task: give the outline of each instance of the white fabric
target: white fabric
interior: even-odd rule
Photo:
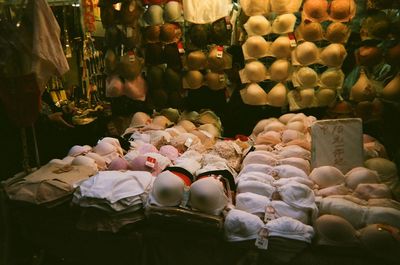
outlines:
[[[277,151],[278,155],[283,158],[295,157],[302,158],[310,161],[311,155],[310,151],[307,150],[299,146],[293,145],[290,146],[286,146],[284,147],[279,151]]]
[[[190,203],[191,207],[202,212],[209,214],[219,215],[222,211],[228,204],[229,200],[224,191],[224,187],[221,181],[213,177],[206,177],[196,181],[191,185],[190,190]]]
[[[260,164],[249,164],[245,166],[244,166],[239,175],[238,174],[238,178],[243,174],[249,172],[259,172],[269,174],[273,168],[272,166]]]
[[[176,159],[175,164],[174,166],[183,168],[187,170],[189,172],[194,175],[201,167],[201,163],[202,155],[199,153],[195,151],[191,150],[187,151],[183,154],[183,155]]]
[[[307,175],[309,175],[310,171],[310,162],[307,160],[301,158],[295,157],[290,157],[288,158],[284,158],[279,160],[279,163],[282,165],[290,165],[296,167],[300,169]]]
[[[285,185],[289,183],[299,183],[305,185],[310,188],[312,189],[314,187],[314,183],[310,180],[302,177],[294,177],[290,178],[283,178],[275,181],[274,184],[276,187]]]
[[[251,152],[245,157],[243,161],[242,166],[245,166],[251,164],[263,164],[271,166],[275,166],[277,164],[278,160],[275,157],[274,158],[272,152],[270,155],[265,152],[261,151],[255,151]]]
[[[261,172],[246,172],[248,173],[241,174],[239,178],[237,178],[237,182],[246,181],[257,181],[263,183],[272,185],[272,182],[273,184],[275,180],[271,175]]]
[[[272,220],[264,226],[269,232],[269,237],[274,236],[303,241],[310,243],[314,235],[314,230],[312,226],[306,225],[299,221],[289,217],[280,217],[280,218]]]
[[[43,92],[46,84],[51,76],[57,75],[61,76],[69,70],[69,66],[60,41],[60,28],[54,15],[48,3],[44,0],[31,1],[33,12],[33,22],[32,26],[33,30],[32,47],[32,60],[31,71],[36,74],[39,89]]]
[[[278,187],[277,190],[279,193],[282,200],[289,205],[295,208],[302,210],[309,210],[313,219],[317,218],[318,209],[315,203],[315,197],[313,192],[310,188],[305,185],[298,183],[289,183],[283,186]]]
[[[177,206],[180,204],[183,197],[185,184],[181,178],[174,174],[169,171],[164,171],[157,176],[154,181],[152,190],[151,195],[150,203],[155,204],[161,206]]]
[[[271,202],[267,197],[257,194],[249,192],[244,192],[246,193],[241,193],[237,194],[236,199],[236,209],[240,210],[256,215],[260,217],[264,217],[266,204],[267,205]]]
[[[272,170],[271,175],[277,178],[288,178],[297,177],[308,178],[304,171],[294,166],[288,165],[278,165],[280,166],[275,166]]]
[[[105,199],[112,203],[114,203],[124,198],[136,196],[143,194],[152,185],[154,178],[149,172],[137,171],[128,171],[124,172],[116,171],[102,171],[89,179],[84,181],[78,185],[82,196],[92,198]]]
[[[260,218],[255,215],[239,210],[233,209],[230,210],[225,218],[224,228],[227,241],[231,241],[232,242],[250,240],[255,239],[263,225],[263,223]]]
[[[213,0],[204,0],[200,1],[196,0],[183,0],[183,5],[184,17],[186,21],[193,23],[202,24],[211,23],[221,18],[228,16],[232,7],[230,0],[221,0],[217,1]]]
[[[96,143],[98,144],[102,142],[106,142],[114,146],[119,154],[122,155],[123,155],[123,151],[120,144],[119,140],[115,138],[111,137],[105,137],[103,138]]]
[[[267,197],[267,198],[271,198],[273,193],[276,191],[276,188],[268,184],[257,181],[249,180],[247,181],[240,181],[237,186],[237,192],[240,193],[248,192],[258,194]]]
[[[278,200],[274,200],[269,202],[266,206],[269,206],[273,208],[275,212],[274,214],[276,219],[277,218],[284,217],[284,216],[292,218],[297,220],[305,224],[310,224],[310,217],[311,217],[308,210],[306,209],[299,209],[292,206],[288,204],[283,201]],[[264,205],[264,209],[265,211],[265,207]]]

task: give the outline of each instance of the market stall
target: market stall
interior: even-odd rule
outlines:
[[[4,179],[1,188],[1,229],[5,231],[0,248],[4,264],[345,264],[397,264],[400,251],[400,218],[399,141],[400,89],[398,59],[400,7],[397,1],[326,0],[156,1],[127,0],[123,1],[85,1],[62,4],[59,13],[44,1],[22,1],[13,15],[13,1],[4,5],[9,31],[28,28],[25,15],[47,16],[55,30],[51,32],[42,20],[36,18],[32,37],[43,41],[34,42],[32,52],[47,51],[52,63],[53,75],[28,59],[34,74],[16,70],[22,61],[11,62],[17,48],[7,55],[1,69],[3,85],[18,84],[20,89],[30,89],[31,109],[16,109],[6,98],[10,89],[0,87],[1,97],[8,120],[21,129],[24,164],[24,171]],[[66,126],[57,137],[65,146],[52,145],[45,133],[56,134],[42,126],[43,118]],[[70,33],[67,27],[79,17],[79,33]],[[32,131],[33,150],[29,151],[26,128]],[[44,158],[39,162],[39,150],[48,150]],[[13,36],[22,45],[30,41]],[[11,47],[11,42],[3,41],[0,45]],[[67,14],[78,15],[69,22]],[[60,22],[64,30],[60,42]],[[42,114],[38,111],[41,96]],[[47,43],[42,40],[44,35],[49,36]],[[29,88],[27,78],[32,78]]]

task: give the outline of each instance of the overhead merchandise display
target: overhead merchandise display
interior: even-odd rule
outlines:
[[[356,6],[354,1],[333,1],[329,6],[327,1],[266,1],[264,8],[255,8],[260,1],[241,1],[242,10],[248,18],[243,25],[247,37],[243,44],[243,51],[246,62],[246,66],[243,72],[253,64],[255,60],[261,61],[268,70],[263,79],[253,78],[267,93],[267,105],[278,107],[284,107],[288,106],[291,111],[308,108],[333,105],[337,99],[341,99],[344,79],[344,74],[340,69],[347,55],[345,45],[350,34],[349,24],[356,13]],[[331,79],[336,81],[334,85],[326,83],[326,75],[336,75]],[[249,75],[241,75],[241,83],[249,83]],[[242,96],[248,93],[241,93]],[[259,105],[263,104],[260,100]]]

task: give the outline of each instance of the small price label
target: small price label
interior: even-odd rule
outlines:
[[[223,57],[224,47],[222,46],[217,46],[217,56],[216,54],[217,58],[222,58]]]
[[[275,213],[276,213],[275,209],[272,206],[268,205],[267,205],[265,209],[265,211],[264,222],[267,223],[272,220],[276,219]]]
[[[288,36],[290,44],[291,47],[295,47],[297,46],[297,42],[295,36],[293,32],[289,33],[288,32]]]
[[[189,148],[192,144],[193,143],[193,139],[192,138],[188,138],[185,142],[185,144],[184,145]]]
[[[263,228],[259,231],[258,236],[256,240],[255,245],[255,246],[260,249],[267,250],[268,248],[268,237],[269,233],[267,228]]]
[[[156,159],[152,157],[147,157],[145,164],[147,166],[151,168],[154,168],[155,167]]]

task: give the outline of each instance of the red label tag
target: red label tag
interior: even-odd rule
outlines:
[[[222,58],[223,57],[224,47],[222,46],[217,46],[217,58]]]
[[[155,167],[156,159],[152,157],[147,157],[145,164],[147,166],[151,168],[154,168]]]
[[[180,54],[184,54],[185,52],[185,50],[182,42],[180,42],[182,41],[178,42],[177,47],[178,45],[178,50]]]
[[[290,42],[290,46],[292,47],[296,47],[297,45],[296,37],[295,36],[293,32],[289,33],[288,32],[288,37]]]

